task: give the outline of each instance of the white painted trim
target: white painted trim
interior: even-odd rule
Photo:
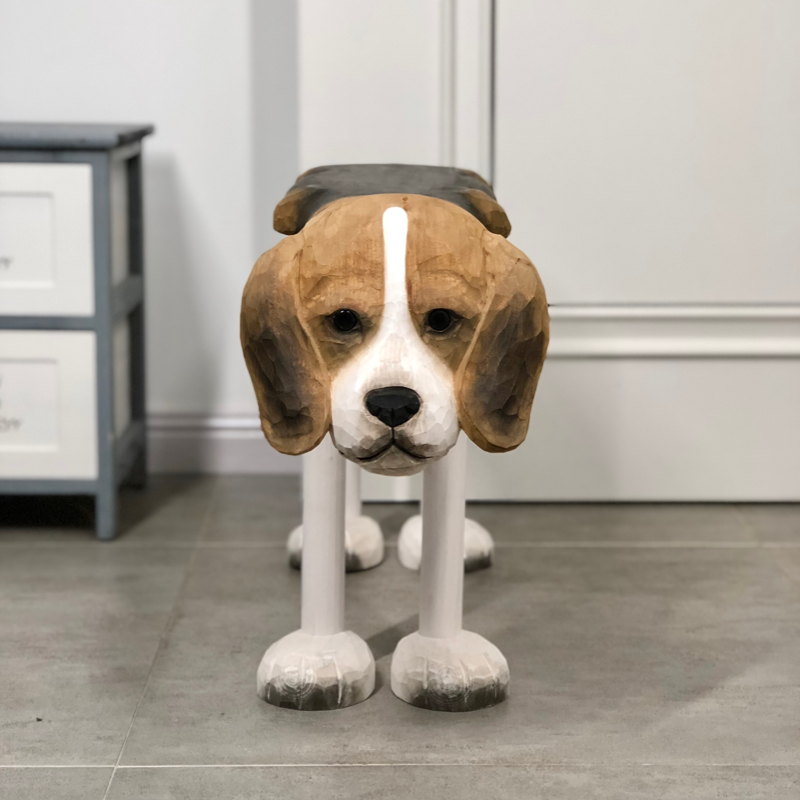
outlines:
[[[257,432],[261,435],[259,419],[257,415],[232,415],[228,416],[218,415],[155,413],[148,416],[148,430],[150,434],[161,435],[173,435],[201,431],[205,432],[212,431],[216,432],[229,431]]]
[[[171,414],[151,414],[148,419],[148,468],[153,473],[249,474],[294,474],[300,472],[300,458],[280,454],[269,446],[262,433],[258,417],[254,415],[222,416]]]
[[[552,332],[548,359],[747,359],[800,358],[800,306],[677,306],[551,306]],[[151,470],[155,472],[256,473],[296,473],[300,471],[300,460],[277,452],[266,444],[256,415],[215,415],[151,414],[148,423]],[[413,479],[369,476],[366,480],[370,488],[390,482],[381,492],[398,500],[411,499],[418,491],[418,482]]]
[[[440,165],[445,166],[453,166],[455,157],[456,93],[456,46],[455,35],[456,13],[456,0],[440,0],[440,52],[439,56],[440,70],[440,100],[439,104],[440,114]]]
[[[548,353],[548,359],[587,358],[759,358],[800,358],[800,335],[793,338],[700,337],[682,338],[677,337],[663,338],[656,337],[642,338],[632,335],[625,337],[574,337],[552,340]]]
[[[552,336],[547,358],[797,358],[800,354],[800,306],[694,306],[690,305],[588,306],[553,306],[550,310]]]
[[[492,0],[456,0],[452,34],[453,50],[452,60],[453,132],[453,162],[455,166],[470,169],[477,172],[488,181],[492,182],[492,63],[493,59],[492,24]]]
[[[440,71],[439,80],[440,104],[440,165],[472,169],[491,182],[492,160],[492,0],[440,0]]]
[[[648,306],[558,305],[550,307],[553,331],[548,359],[625,359],[630,358],[729,359],[800,358],[800,305],[727,306],[655,305]],[[266,444],[256,415],[215,415],[151,414],[148,423],[151,469],[156,472],[263,473],[295,473],[300,471],[299,459],[280,454]],[[381,479],[370,476],[368,481],[391,481],[391,497],[400,500],[408,499],[417,493],[416,483],[410,479]]]
[[[712,319],[749,320],[777,319],[792,320],[800,320],[800,305],[793,304],[779,305],[667,305],[656,304],[647,305],[586,305],[550,305],[549,312],[551,319],[615,319],[708,320]]]

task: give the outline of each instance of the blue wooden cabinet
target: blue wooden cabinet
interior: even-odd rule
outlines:
[[[123,482],[142,485],[146,474],[145,403],[144,278],[142,207],[142,139],[153,131],[152,126],[0,123],[0,494],[63,494],[95,496],[97,538],[112,539],[117,532],[117,492]]]

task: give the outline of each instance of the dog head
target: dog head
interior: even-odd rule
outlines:
[[[287,237],[258,260],[244,290],[241,323],[242,346],[258,400],[263,432],[278,451],[296,455],[313,449],[330,430],[339,452],[372,472],[391,475],[410,475],[449,452],[462,428],[481,449],[500,453],[517,447],[525,438],[532,402],[548,344],[548,309],[541,281],[531,262],[502,236],[491,232],[478,216],[444,199],[414,194],[376,194],[336,199],[318,210],[296,234]]]

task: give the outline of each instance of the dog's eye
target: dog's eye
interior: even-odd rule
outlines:
[[[341,332],[351,332],[357,329],[360,324],[360,318],[355,312],[349,309],[339,309],[330,316],[331,321],[335,329]]]
[[[455,313],[447,309],[441,308],[431,310],[427,315],[426,320],[427,327],[432,331],[438,333],[442,333],[450,329],[458,317]]]

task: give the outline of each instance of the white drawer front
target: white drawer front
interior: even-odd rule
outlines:
[[[86,164],[1,163],[0,168],[0,315],[51,315],[90,316],[94,311],[92,192],[92,167]]]
[[[92,479],[97,477],[96,353],[95,333],[83,331],[0,331],[0,478],[11,479],[52,478]]]

